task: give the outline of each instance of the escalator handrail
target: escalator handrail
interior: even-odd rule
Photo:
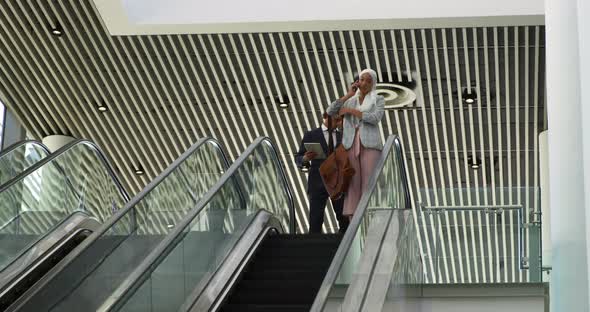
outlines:
[[[411,209],[411,204],[409,194],[409,187],[404,164],[405,160],[401,148],[401,141],[397,135],[390,135],[385,144],[381,155],[369,180],[367,188],[363,194],[348,228],[336,252],[315,299],[310,311],[314,311],[318,312],[322,310],[328,297],[330,291],[337,278],[342,266],[351,247],[368,207],[370,199],[372,195],[389,154],[392,149],[400,167],[400,172],[404,189],[405,209]]]
[[[395,135],[394,134],[393,143],[395,146],[394,152],[396,155],[399,163],[400,169],[400,173],[402,181],[402,185],[404,186],[404,192],[405,204],[404,206],[408,209],[410,209],[412,205],[410,191],[410,187],[409,180],[407,175],[406,166],[406,159],[404,154],[403,145],[399,136]]]
[[[54,153],[51,154],[19,174],[9,181],[0,186],[0,192],[2,192],[24,179],[30,174],[59,157],[63,154],[68,152],[73,148],[79,145],[85,145],[90,147],[98,156],[121,195],[127,203],[130,198],[127,192],[118,178],[115,174],[113,168],[107,158],[99,147],[93,142],[83,139],[77,139],[63,146]],[[59,165],[55,164],[64,175],[67,180],[69,185],[72,186],[68,176],[63,171]]]
[[[0,153],[0,159],[8,154],[12,152],[16,149],[24,145],[30,144],[35,145],[40,148],[44,151],[49,155],[51,154],[48,148],[43,144],[42,143],[35,140],[25,140],[14,143],[5,149],[3,149]]]
[[[213,186],[204,195],[195,206],[174,228],[150,253],[140,265],[135,269],[118,289],[110,296],[109,301],[105,302],[101,309],[106,311],[111,309],[116,306],[126,293],[136,290],[143,279],[142,278],[174,248],[175,243],[185,230],[198,215],[206,208],[208,203],[218,192],[234,175],[242,166],[242,165],[257,148],[264,143],[269,144],[277,162],[278,167],[282,168],[275,145],[269,138],[263,136],[256,139],[238,158]],[[290,231],[294,234],[294,206],[292,194],[287,182],[283,169],[280,169],[280,175],[287,193],[290,208]]]

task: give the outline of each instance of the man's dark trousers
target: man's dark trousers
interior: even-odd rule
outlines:
[[[309,233],[321,233],[324,220],[325,210],[326,204],[329,196],[325,189],[324,185],[319,172],[319,168],[325,159],[312,159],[308,171],[308,178],[307,193],[309,201],[310,211],[309,219],[310,227]],[[305,133],[298,152],[295,156],[295,160],[300,169],[303,165],[303,157],[306,151],[303,143],[320,143],[326,155],[328,155],[328,145],[325,139],[323,129],[320,127]],[[332,203],[339,225],[339,231],[344,232],[349,224],[348,219],[342,216],[343,202],[342,198]],[[337,143],[340,143],[341,139],[340,133],[337,133]]]

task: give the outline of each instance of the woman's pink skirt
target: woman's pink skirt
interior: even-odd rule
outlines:
[[[381,151],[379,150],[363,147],[360,141],[359,129],[356,129],[355,137],[352,146],[348,151],[348,155],[351,165],[355,170],[355,174],[352,178],[351,182],[344,200],[343,215],[348,216],[353,215],[356,209],[364,191],[366,190],[369,180],[377,162],[381,155]]]

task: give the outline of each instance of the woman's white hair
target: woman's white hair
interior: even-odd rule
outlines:
[[[362,112],[368,111],[373,108],[376,103],[377,95],[377,75],[375,71],[371,69],[364,69],[359,73],[359,77],[365,74],[369,74],[371,78],[372,87],[370,93],[366,94],[364,98],[363,103],[358,103],[362,105],[360,105],[359,110]],[[360,88],[356,93],[356,97],[360,96]]]
[[[364,69],[359,73],[359,77],[362,77],[362,75],[367,74],[369,74],[371,78],[372,82],[372,86],[371,91],[375,91],[376,90],[377,80],[377,75],[375,71],[371,69]]]

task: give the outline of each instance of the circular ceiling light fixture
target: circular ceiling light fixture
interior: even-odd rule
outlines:
[[[378,94],[383,96],[385,101],[385,109],[394,109],[401,108],[412,105],[417,98],[416,93],[412,90],[406,87],[397,84],[391,83],[378,83],[376,90]]]

